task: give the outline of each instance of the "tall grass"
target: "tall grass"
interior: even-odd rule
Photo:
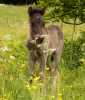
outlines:
[[[10,6],[2,5],[4,6],[0,6],[0,100],[52,100],[50,99],[55,100],[54,96],[51,96],[50,92],[51,92],[49,87],[50,85],[49,79],[48,81],[45,85],[38,81],[38,77],[35,78],[33,84],[30,85],[29,83],[28,66],[28,52],[26,46],[25,47],[27,37],[29,32],[28,27],[28,18],[27,11],[26,13],[27,8],[23,6],[20,7],[16,6]],[[81,30],[84,31],[85,27],[85,25],[79,26],[81,28],[78,28],[78,36],[75,41],[71,41],[72,30],[71,26],[64,25],[65,39],[65,43],[64,50],[61,61],[60,66],[61,80],[59,85],[60,87],[58,92],[58,96],[59,100],[84,100],[85,98],[85,53],[85,41],[84,36],[85,38],[85,32],[82,32],[80,33]]]

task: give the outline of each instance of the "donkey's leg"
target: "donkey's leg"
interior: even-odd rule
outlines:
[[[46,64],[45,58],[43,53],[40,58],[40,75],[41,79],[44,79],[45,77],[45,62]]]
[[[57,95],[58,90],[57,92],[58,86],[58,82],[59,78],[58,80],[59,76],[59,72],[57,58],[58,60],[57,55],[57,54],[53,55],[52,56],[50,65],[51,71],[51,94],[49,95],[55,96],[55,98],[59,97]]]
[[[29,55],[29,72],[32,77],[34,76],[35,68],[36,61],[35,58],[34,52],[30,52]]]

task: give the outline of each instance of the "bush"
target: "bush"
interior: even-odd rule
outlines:
[[[85,37],[84,39],[85,35],[85,32],[81,32],[81,36],[77,38],[79,39],[75,40],[71,41],[73,40],[65,40],[64,44],[64,48],[63,59],[64,66],[68,68],[73,69],[78,67],[82,65],[82,59],[84,59],[85,57],[85,51],[84,53],[85,49]]]

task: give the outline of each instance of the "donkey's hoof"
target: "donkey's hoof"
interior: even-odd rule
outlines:
[[[30,78],[29,83],[32,84],[33,82],[32,78],[31,80]]]
[[[29,80],[29,83],[32,84],[33,82],[34,76],[32,75]]]

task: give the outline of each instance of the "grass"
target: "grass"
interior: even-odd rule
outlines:
[[[25,45],[26,43],[27,37],[29,36],[28,33],[29,26],[28,28],[28,22],[27,7],[23,6],[12,6],[0,5],[0,100],[50,100],[51,98],[50,94],[46,97],[45,98],[41,92],[41,85],[44,85],[42,84],[37,82],[37,77],[35,80],[34,84],[30,86],[28,82],[29,79],[27,66],[28,66],[27,50]],[[85,98],[85,61],[83,58],[81,62],[83,64],[73,70],[69,69],[67,63],[65,66],[64,61],[63,57],[60,66],[61,64],[61,77],[60,90],[58,94],[59,96],[59,100],[84,100]],[[65,39],[69,39],[69,41],[72,34],[69,33],[72,33],[72,26],[66,25],[65,24],[63,28],[65,35]],[[85,25],[80,25],[82,26],[78,26],[78,34],[80,31],[84,31],[85,27]],[[64,54],[66,54],[63,56],[66,56],[68,50],[68,44],[67,46],[67,50],[65,46]],[[52,100],[54,100],[53,98]],[[68,58],[68,55],[67,56]],[[69,62],[70,64],[70,61]]]

